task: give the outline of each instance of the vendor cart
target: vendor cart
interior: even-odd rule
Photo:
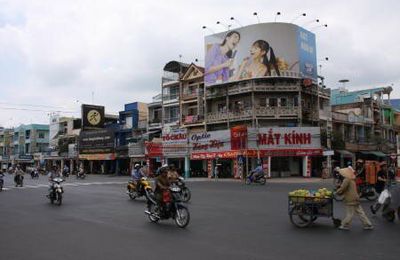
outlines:
[[[323,217],[332,218],[335,227],[339,226],[341,221],[333,217],[333,197],[327,197],[303,196],[293,196],[289,195],[288,200],[288,211],[291,223],[300,228],[308,227],[319,217]]]

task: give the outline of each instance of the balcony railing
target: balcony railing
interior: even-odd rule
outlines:
[[[179,121],[179,117],[172,117],[170,118],[166,118],[164,119],[164,123],[168,124],[171,123],[178,123]]]
[[[182,117],[182,121],[184,125],[195,124],[202,123],[204,120],[204,116],[202,115],[187,115]]]
[[[255,116],[259,117],[280,118],[285,119],[293,117],[297,117],[299,111],[298,107],[259,107],[254,109]],[[235,120],[243,120],[247,119],[252,118],[253,112],[251,109],[245,109],[241,111],[229,112],[216,112],[207,114],[207,122],[213,122],[230,120],[234,121]]]

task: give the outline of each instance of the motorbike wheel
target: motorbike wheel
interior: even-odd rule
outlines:
[[[176,208],[175,219],[175,223],[178,227],[182,228],[184,228],[189,224],[190,218],[190,214],[188,209],[184,206],[178,206],[177,210]]]
[[[0,191],[1,193],[3,189],[3,185],[1,184],[0,184]]]
[[[62,202],[62,194],[60,193],[58,193],[57,198],[57,205],[60,206],[61,206]]]
[[[154,223],[157,223],[159,220],[159,218],[153,215],[155,214],[159,214],[158,209],[158,208],[155,204],[151,203],[149,206],[149,212],[152,213],[148,215],[149,220]]]
[[[395,211],[390,211],[382,215],[388,222],[394,222],[395,218]]]
[[[248,178],[246,178],[245,183],[246,185],[250,185],[251,184],[251,180]]]
[[[131,200],[132,198],[132,200],[136,199],[137,195],[137,193],[131,189],[128,189],[128,194]]]
[[[378,195],[375,189],[376,188],[371,188],[371,190],[368,190],[365,196],[367,200],[371,201],[375,201],[378,197]]]
[[[51,205],[52,204],[54,204],[54,198],[52,193],[50,193],[49,197]]]
[[[265,179],[264,177],[260,179],[259,182],[261,185],[265,185],[266,183],[266,177]]]
[[[181,192],[181,197],[183,202],[188,202],[191,198],[191,191],[186,187],[184,187]]]

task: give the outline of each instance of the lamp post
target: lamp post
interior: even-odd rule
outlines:
[[[256,16],[256,17],[258,21],[259,24],[260,22],[260,18],[259,20],[258,13],[257,12],[253,12],[253,15]]]
[[[233,21],[235,21],[241,28],[243,26],[238,20],[233,17],[231,17],[230,20]]]
[[[277,18],[277,17],[281,15],[281,12],[278,11],[275,16],[274,22],[276,22]]]
[[[291,23],[295,23],[293,22],[295,21],[299,18],[303,16],[304,18],[306,15],[306,13],[303,13],[297,16],[293,19],[292,19]]]
[[[225,29],[229,31],[231,26],[231,25],[226,24],[219,21],[217,21],[216,24],[221,25],[225,27]]]
[[[203,31],[204,30],[206,29],[209,30],[212,34],[216,34],[214,33],[216,32],[206,26],[202,26]]]

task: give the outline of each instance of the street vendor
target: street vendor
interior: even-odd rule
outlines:
[[[358,215],[363,225],[365,230],[369,230],[373,229],[373,226],[367,217],[360,203],[360,199],[358,194],[356,185],[355,180],[356,177],[354,171],[349,167],[345,168],[339,169],[339,174],[344,177],[342,184],[336,192],[339,195],[343,195],[345,204],[346,212],[346,216],[342,221],[341,225],[338,229],[345,230],[349,230],[350,225],[353,217],[355,213]]]

